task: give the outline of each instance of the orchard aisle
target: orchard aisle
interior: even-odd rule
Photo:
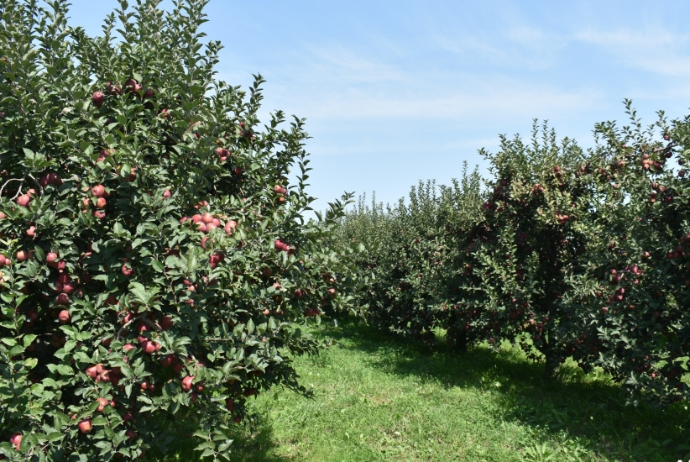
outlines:
[[[318,337],[334,336],[335,345],[315,358],[296,358],[296,365],[305,385],[314,387],[314,400],[304,399],[290,392],[272,391],[251,402],[249,411],[258,414],[256,431],[243,430],[236,438],[235,455],[241,461],[442,461],[469,460],[504,461],[546,460],[551,454],[556,460],[637,461],[677,461],[688,414],[682,407],[672,407],[666,414],[645,408],[626,407],[617,388],[595,373],[586,376],[572,363],[562,375],[560,386],[550,386],[541,382],[542,367],[528,362],[519,351],[506,348],[497,356],[482,347],[460,357],[444,350],[431,354],[361,326],[312,331]],[[179,461],[191,455],[191,450],[179,453]]]

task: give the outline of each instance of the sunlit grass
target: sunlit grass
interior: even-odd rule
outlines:
[[[238,427],[233,453],[233,461],[445,461],[463,460],[500,461],[548,460],[645,461],[673,461],[690,458],[690,438],[687,432],[690,414],[685,405],[678,405],[666,411],[626,406],[620,393],[600,371],[586,375],[572,364],[565,364],[557,382],[542,381],[542,366],[527,362],[521,352],[506,346],[498,355],[485,348],[476,348],[464,354],[454,354],[442,348],[431,352],[363,326],[313,329],[314,336],[335,338],[334,346],[317,357],[297,359],[296,364],[305,385],[314,387],[314,399],[306,399],[286,390],[273,390],[251,402],[250,409],[255,415],[252,425]],[[159,460],[195,460],[191,442],[181,437],[174,455]]]

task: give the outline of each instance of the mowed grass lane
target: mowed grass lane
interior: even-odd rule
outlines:
[[[306,399],[288,390],[273,390],[251,401],[250,410],[255,415],[250,426],[237,426],[232,461],[261,461],[486,461],[673,461],[690,458],[689,412],[686,404],[679,404],[665,411],[642,406],[628,407],[617,388],[600,372],[585,374],[573,364],[563,365],[559,381],[549,382],[542,380],[543,367],[526,360],[521,352],[506,344],[498,354],[480,346],[464,354],[454,354],[442,348],[432,352],[361,325],[350,325],[340,328],[326,327],[311,329],[312,336],[334,339],[333,346],[318,356],[298,358],[296,362],[304,385],[313,387],[313,399]],[[189,440],[180,433],[174,455],[153,457],[156,461],[197,460]]]

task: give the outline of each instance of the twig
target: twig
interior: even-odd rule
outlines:
[[[3,191],[8,184],[13,181],[18,181],[22,183],[26,180],[24,179],[9,179],[4,183],[2,187],[0,187],[0,196],[2,196]],[[21,189],[20,190],[21,192]]]

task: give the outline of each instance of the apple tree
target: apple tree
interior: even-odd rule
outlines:
[[[152,444],[166,448],[174,421],[193,422],[202,457],[228,457],[228,428],[244,419],[246,400],[277,384],[304,393],[290,355],[317,352],[318,343],[302,334],[298,324],[325,311],[347,309],[347,255],[338,256],[332,248],[333,231],[350,196],[337,200],[320,220],[306,220],[312,198],[306,193],[308,165],[304,121],[276,111],[262,127],[257,116],[262,97],[259,76],[248,93],[215,79],[220,43],[202,43],[205,0],[176,0],[170,13],[159,9],[160,0],[142,0],[132,9],[122,0],[117,11],[106,18],[101,37],[89,37],[83,29],[68,27],[66,1],[8,0],[0,4],[0,398],[0,454],[10,460],[102,460],[139,458]]]

